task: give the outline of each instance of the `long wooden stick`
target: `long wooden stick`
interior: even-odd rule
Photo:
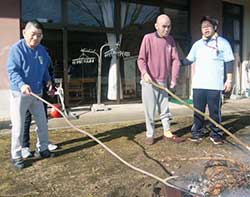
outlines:
[[[67,123],[68,125],[81,133],[85,134],[86,135],[95,141],[99,144],[107,151],[117,159],[124,164],[130,168],[145,175],[155,179],[156,180],[164,184],[165,185],[178,190],[184,191],[190,194],[194,194],[194,193],[174,185],[168,182],[167,183],[168,179],[176,178],[179,176],[171,176],[166,179],[163,179],[149,172],[139,168],[133,165],[126,161],[117,154],[114,152],[107,146],[98,139],[86,131],[79,128],[72,124],[65,115],[62,111],[55,107],[53,105],[37,95],[33,93],[31,93],[32,96],[45,103],[56,110],[56,111],[60,113]],[[200,195],[196,194],[197,195],[199,196]]]
[[[176,99],[190,109],[203,116],[207,119],[217,127],[219,128],[234,139],[237,143],[241,145],[249,151],[250,151],[250,147],[238,138],[225,128],[221,125],[211,118],[206,114],[202,112],[194,107],[188,104],[184,101],[169,90],[169,89],[162,86],[152,81],[150,83],[155,87],[165,91],[174,98]]]

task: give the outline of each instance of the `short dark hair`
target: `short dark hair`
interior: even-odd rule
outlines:
[[[207,16],[203,16],[200,21],[200,25],[201,24],[205,21],[209,21],[213,26],[216,31],[219,23],[219,22],[215,17]]]
[[[41,23],[37,20],[31,20],[27,22],[25,26],[25,28],[30,27],[28,26],[32,26],[38,29],[42,30],[42,33],[44,31],[44,27],[43,27],[42,23]]]

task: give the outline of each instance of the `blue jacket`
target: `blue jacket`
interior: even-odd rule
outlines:
[[[10,90],[21,91],[21,87],[25,84],[28,84],[31,88],[32,92],[38,94],[42,93],[43,84],[52,79],[49,75],[48,67],[51,62],[51,59],[48,54],[45,48],[40,44],[34,49],[27,46],[25,41],[26,40],[22,39],[12,46],[10,52],[7,64],[7,66],[10,82]]]

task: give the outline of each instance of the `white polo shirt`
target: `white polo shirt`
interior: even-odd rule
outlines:
[[[194,43],[187,57],[187,59],[195,64],[194,74],[192,84],[193,88],[198,89],[220,90],[224,90],[224,63],[234,60],[234,56],[229,42],[225,39],[219,36],[217,39],[217,47],[215,38],[211,38],[208,42],[202,39],[199,40]]]

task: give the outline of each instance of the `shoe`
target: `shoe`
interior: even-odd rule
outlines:
[[[52,151],[57,149],[59,147],[57,145],[53,144],[48,144],[48,147],[49,151]]]
[[[216,145],[220,145],[224,144],[224,143],[223,139],[210,137],[208,138]]]
[[[201,142],[203,138],[201,137],[197,137],[193,136],[187,139],[190,141],[195,142]]]
[[[22,157],[22,158],[26,159],[27,158],[32,157],[32,154],[29,148],[30,147],[24,147],[24,149],[23,147],[21,151]]]
[[[154,142],[154,137],[146,137],[146,139],[145,143],[149,145],[153,145],[155,141]]]
[[[24,162],[22,158],[17,158],[19,159],[12,159],[12,163],[16,169],[20,169],[20,170],[24,168],[25,167]]]
[[[36,151],[34,155],[36,158],[48,158],[56,156],[55,155],[55,154],[51,152],[47,149],[48,150],[40,151]]]
[[[185,141],[187,139],[185,138],[176,136],[176,135],[171,136],[173,137],[169,137],[163,136],[164,141],[165,140],[170,141],[177,143],[181,143]]]

